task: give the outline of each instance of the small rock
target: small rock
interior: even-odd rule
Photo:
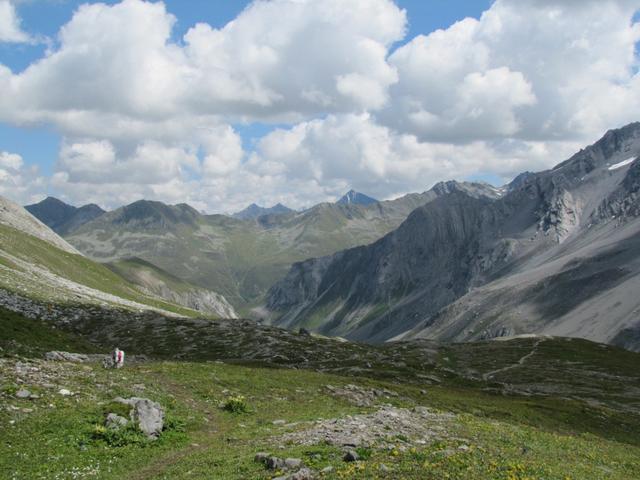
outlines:
[[[284,460],[285,466],[287,469],[291,469],[292,470],[301,468],[303,463],[301,459],[295,458],[288,458]]]
[[[128,423],[127,419],[123,417],[113,413],[109,413],[106,418],[105,422],[105,426],[110,429],[118,430],[119,429],[126,426]]]
[[[26,399],[30,398],[31,394],[32,393],[28,390],[24,389],[21,389],[16,392],[15,397],[18,398],[22,399]]]
[[[470,447],[468,445],[464,444],[461,445],[457,448],[462,451],[469,451],[470,449]]]
[[[274,425],[285,425],[287,422],[284,420],[278,419],[280,420],[275,420],[271,423]]]
[[[354,462],[359,460],[359,456],[356,451],[352,450],[348,450],[343,457],[344,462]]]
[[[73,393],[69,390],[65,388],[61,388],[58,392],[60,395],[65,396],[71,396],[72,394]]]
[[[328,466],[321,470],[322,475],[323,474],[327,474],[333,472],[334,468],[333,466]]]
[[[265,452],[257,452],[254,458],[254,462],[257,463],[266,464],[267,461],[270,456],[270,454]]]
[[[390,470],[389,466],[388,468],[384,463],[381,463],[378,468],[379,468],[380,471],[385,472],[389,472]]]
[[[289,480],[312,480],[313,478],[313,473],[310,469],[306,468],[304,468],[293,474],[288,477]]]
[[[284,460],[278,457],[272,456],[266,459],[266,467],[271,470],[276,470],[284,468],[285,464],[284,465]]]

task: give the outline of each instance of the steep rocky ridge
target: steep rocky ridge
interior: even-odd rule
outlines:
[[[638,156],[640,152],[640,124],[636,123],[608,133],[600,140],[551,170],[518,176],[495,200],[473,198],[466,191],[448,193],[419,208],[396,230],[372,245],[344,251],[328,257],[313,259],[294,265],[286,277],[270,290],[264,315],[276,324],[291,328],[305,326],[329,334],[340,334],[357,340],[384,341],[411,329],[406,338],[418,335],[431,338],[460,340],[548,330],[555,320],[553,333],[574,335],[602,341],[612,341],[622,329],[634,328],[637,320],[628,315],[623,319],[599,319],[600,328],[595,329],[592,322],[583,321],[586,313],[570,321],[562,317],[571,313],[555,305],[519,323],[509,320],[514,308],[526,301],[526,295],[514,297],[511,289],[526,285],[520,275],[539,271],[538,282],[550,281],[561,273],[562,257],[565,263],[579,254],[592,270],[593,282],[569,310],[577,312],[580,306],[613,285],[607,278],[622,266],[609,261],[605,246],[595,248],[598,239],[615,238],[609,249],[622,248],[632,253],[638,210]],[[494,315],[502,306],[503,313],[491,321],[465,315],[465,328],[452,328],[450,317],[438,312],[462,297],[474,294],[502,279],[502,288],[511,288],[501,304],[494,296],[487,296],[486,310]],[[632,279],[636,272],[627,261],[625,275]],[[541,295],[539,302],[548,301],[548,295]]]

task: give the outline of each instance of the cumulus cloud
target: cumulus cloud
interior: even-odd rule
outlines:
[[[30,36],[22,30],[20,23],[20,19],[17,14],[14,5],[8,0],[0,0],[0,43],[4,42],[9,43],[22,43],[29,42],[32,40]]]
[[[62,148],[57,166],[58,173],[64,174],[62,178],[71,183],[97,184],[108,183],[158,184],[165,183],[182,176],[183,169],[190,168],[194,169],[198,167],[198,161],[195,155],[187,149],[175,146],[169,147],[157,142],[150,141],[139,144],[129,156],[123,152],[118,156],[113,145],[108,140],[74,143],[65,143]]]
[[[614,126],[634,119],[640,103],[635,45],[640,39],[640,23],[632,23],[633,13],[639,9],[636,1],[622,0],[553,2],[544,0],[498,0],[478,20],[469,18],[459,22],[447,29],[416,37],[390,55],[390,63],[398,69],[399,82],[391,88],[392,101],[388,110],[381,116],[386,124],[429,140],[464,141],[493,138],[550,139],[592,136]]]
[[[0,152],[0,167],[7,168],[13,170],[20,170],[23,164],[23,160],[21,156],[17,154],[6,152],[2,151],[4,152]]]
[[[19,154],[3,151],[0,154],[0,195],[25,204],[40,200],[43,196],[42,192],[47,186],[47,179],[40,175],[37,167],[25,165],[23,159]]]
[[[532,167],[541,169],[550,167],[565,157],[556,155],[569,155],[577,148],[577,144],[570,142],[554,145],[553,152],[542,142],[512,140],[476,141],[459,145],[449,143],[421,142],[415,135],[397,133],[387,127],[376,124],[370,114],[329,116],[329,117],[300,124],[289,130],[277,130],[261,140],[249,163],[254,172],[265,174],[275,172],[280,177],[313,184],[320,188],[325,198],[331,198],[341,194],[351,186],[382,198],[386,198],[410,191],[424,191],[437,181],[451,179],[463,179],[477,172],[492,172],[506,181],[518,173]]]
[[[170,41],[175,17],[167,12],[164,3],[124,0],[117,5],[85,4],[80,7],[58,35],[59,46],[17,76],[0,71],[0,78],[9,94],[0,99],[0,118],[17,123],[52,122],[69,134],[96,133],[114,117],[119,123],[169,121],[177,116],[196,117],[218,115],[234,118],[282,118],[297,119],[325,112],[381,108],[387,100],[387,88],[397,80],[396,70],[385,61],[389,45],[403,37],[406,20],[405,13],[389,0],[362,0],[347,2],[336,0],[278,0],[254,2],[233,21],[219,30],[201,22],[187,31],[181,44]]]

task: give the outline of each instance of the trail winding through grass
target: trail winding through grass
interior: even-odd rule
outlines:
[[[497,374],[516,368],[522,365],[537,352],[538,346],[546,339],[542,338],[536,341],[532,348],[530,352],[519,359],[518,362],[484,374],[482,378],[486,381]]]

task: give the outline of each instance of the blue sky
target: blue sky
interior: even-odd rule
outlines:
[[[452,23],[469,16],[477,17],[492,4],[487,0],[404,0],[395,2],[402,8],[407,10],[409,25],[406,38],[410,39],[419,34],[427,34],[436,29],[449,27]],[[19,128],[0,123],[0,149],[20,154],[27,163],[38,165],[45,174],[51,174],[60,144],[60,136],[53,128]],[[213,2],[209,0],[164,0],[168,10],[178,18],[174,30],[174,40],[179,41],[187,30],[197,23],[206,22],[218,29],[235,18],[250,1],[243,0],[229,0]],[[87,1],[67,0],[35,0],[21,5],[18,10],[21,17],[23,29],[29,33],[54,39],[61,26],[70,20],[75,9]],[[45,44],[31,45],[0,45],[0,62],[12,69],[16,73],[21,71],[44,54],[47,47]],[[273,126],[258,122],[246,124],[235,124],[234,126],[243,139],[243,145],[247,148],[251,148],[256,140],[272,130]],[[480,174],[473,177],[495,182],[495,175]],[[109,4],[119,3],[112,0],[102,2]]]
[[[435,182],[447,180],[483,180],[499,186],[522,172],[548,169],[600,137],[605,131],[637,120],[640,109],[640,12],[637,0],[589,0],[558,2],[535,0],[260,0],[247,10],[247,1],[127,0],[83,3],[77,0],[0,0],[0,194],[26,204],[52,194],[74,204],[95,203],[111,208],[143,198],[175,203],[186,202],[209,212],[234,212],[254,202],[264,206],[282,203],[294,208],[337,199],[351,188],[383,200],[430,188]],[[57,41],[63,27],[66,41]]]

